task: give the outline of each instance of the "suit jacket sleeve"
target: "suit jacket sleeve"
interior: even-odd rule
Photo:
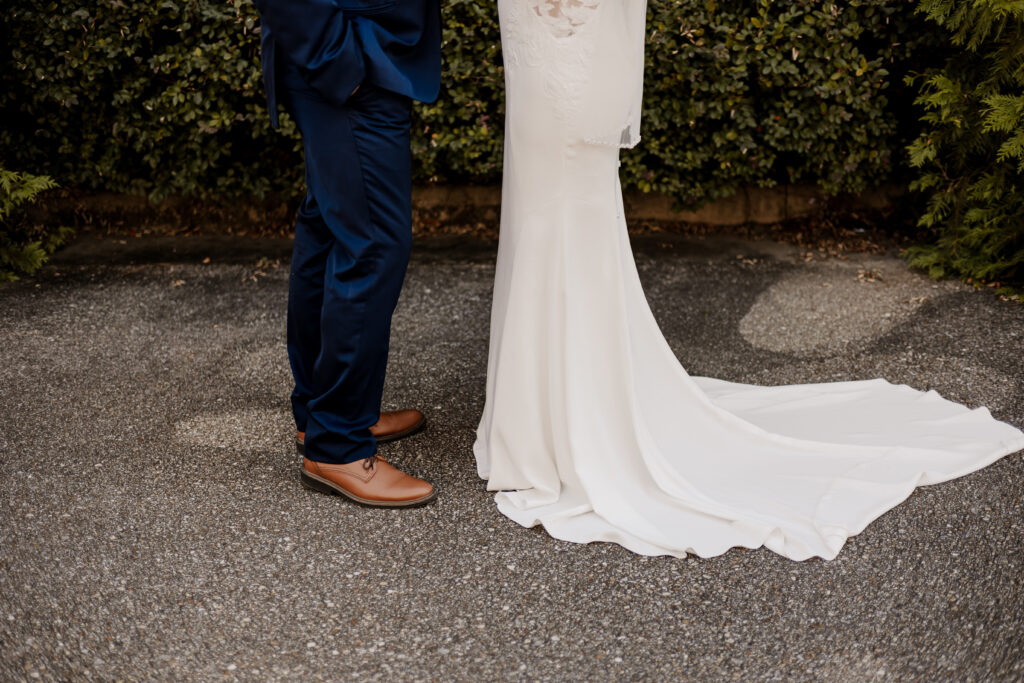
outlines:
[[[269,30],[273,42],[294,62],[304,70],[308,84],[329,100],[343,104],[352,92],[364,79],[366,72],[364,56],[357,37],[354,24],[358,17],[348,16],[330,0],[253,0],[259,12],[264,30]]]

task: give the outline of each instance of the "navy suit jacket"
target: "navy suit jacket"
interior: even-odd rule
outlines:
[[[263,74],[272,125],[278,127],[276,80],[278,61],[285,57],[299,66],[309,85],[330,101],[343,105],[355,88],[365,81],[385,89],[425,102],[433,102],[439,93],[441,66],[441,29],[440,0],[253,0],[261,18],[261,43]]]

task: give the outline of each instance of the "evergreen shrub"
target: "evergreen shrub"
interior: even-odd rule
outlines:
[[[48,177],[14,172],[0,168],[0,282],[10,282],[18,279],[19,275],[30,275],[40,268],[49,256],[72,236],[73,232],[69,227],[49,228],[35,224],[27,216],[26,211],[40,192],[56,187],[56,183]]]
[[[919,81],[922,87],[917,101],[924,109],[925,128],[909,147],[911,163],[921,171],[910,187],[927,195],[927,207],[919,223],[933,233],[933,242],[909,250],[910,264],[926,269],[933,277],[954,276],[979,284],[988,283],[1001,287],[1006,292],[1024,289],[1024,0],[974,0],[952,3],[947,0],[920,0],[919,10],[948,32],[951,43],[959,48],[939,67],[908,77],[908,82]]]

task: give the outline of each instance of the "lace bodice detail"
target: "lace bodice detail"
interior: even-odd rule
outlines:
[[[552,33],[558,37],[568,37],[574,35],[586,22],[593,14],[601,0],[529,0],[528,4],[533,12],[545,23],[549,26]]]
[[[500,0],[502,44],[506,65],[516,66],[525,65],[536,67],[543,65],[556,69],[564,68],[567,62],[576,62],[577,70],[582,69],[581,58],[593,49],[592,42],[579,35],[599,8],[602,0]]]
[[[515,96],[517,78],[539,79],[552,111],[565,123],[567,134],[591,144],[631,147],[638,142],[642,87],[646,0],[498,0],[503,52],[510,96]]]

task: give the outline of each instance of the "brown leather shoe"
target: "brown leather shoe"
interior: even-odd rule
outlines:
[[[421,430],[425,426],[426,420],[422,412],[414,409],[382,412],[377,423],[369,429],[378,443],[396,440],[413,434]]]
[[[425,417],[421,411],[412,409],[382,412],[377,423],[369,429],[378,443],[393,441],[413,434],[423,429],[426,422]],[[304,456],[304,432],[297,432],[296,448],[299,454]]]
[[[304,458],[301,473],[302,485],[318,492],[340,494],[360,504],[378,507],[408,507],[425,504],[436,497],[436,492],[428,482],[404,473],[375,455],[365,459],[346,464],[333,464],[317,462]]]

